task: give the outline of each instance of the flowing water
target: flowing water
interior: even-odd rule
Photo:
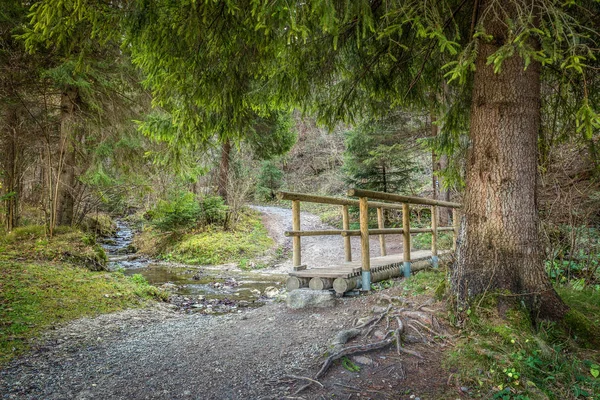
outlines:
[[[208,313],[219,313],[235,311],[245,307],[254,307],[262,305],[276,297],[278,292],[281,292],[284,276],[261,273],[257,271],[241,271],[232,265],[214,266],[197,266],[169,263],[140,257],[132,251],[131,245],[134,233],[130,226],[123,221],[117,219],[117,231],[114,237],[107,239],[103,245],[109,259],[109,266],[111,270],[123,270],[125,275],[141,274],[150,284],[170,291],[170,302],[179,308],[189,311]]]

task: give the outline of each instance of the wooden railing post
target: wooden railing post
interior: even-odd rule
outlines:
[[[432,260],[432,267],[437,268],[439,264],[438,252],[437,245],[437,234],[438,212],[438,206],[431,206],[431,218],[432,238],[431,242]]]
[[[457,246],[457,242],[459,233],[460,223],[460,214],[458,209],[454,208],[452,211],[453,216],[453,224],[454,232],[453,245],[452,249],[456,252]]]
[[[402,219],[403,221],[403,258],[404,262],[403,265],[403,269],[404,277],[409,278],[411,271],[411,260],[410,255],[411,251],[410,240],[411,242],[410,233],[410,209],[408,203],[403,203]]]
[[[366,197],[360,197],[359,202],[360,230],[361,234],[361,255],[362,277],[362,291],[369,291],[371,286],[370,255],[369,241],[368,218],[368,201]]]
[[[352,262],[351,240],[350,236],[344,236],[344,240],[345,260],[347,262]],[[343,230],[350,230],[349,219],[349,213],[347,205],[342,205],[342,216]]]
[[[301,264],[301,236],[294,236],[292,240],[293,242],[293,267],[299,267]],[[292,200],[292,229],[295,231],[300,231],[300,201],[296,200]]]
[[[378,229],[384,229],[384,221],[383,208],[379,207],[377,209]],[[385,236],[383,235],[379,235],[380,249],[381,256],[387,256],[386,249]]]

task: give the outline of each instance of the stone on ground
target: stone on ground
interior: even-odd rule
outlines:
[[[335,305],[335,294],[327,290],[316,290],[301,288],[289,292],[287,298],[287,304],[289,308],[295,309],[299,309],[311,307],[329,307]]]

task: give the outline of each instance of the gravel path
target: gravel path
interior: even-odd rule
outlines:
[[[34,345],[32,351],[8,365],[0,374],[0,398],[6,399],[277,399],[292,394],[292,388],[268,383],[285,374],[311,375],[334,334],[343,328],[351,326],[353,317],[365,299],[340,299],[340,306],[330,309],[291,311],[283,303],[274,303],[238,314],[215,316],[180,314],[165,305],[154,305],[147,309],[126,311],[77,321],[49,332]],[[339,237],[303,238],[303,261],[312,266],[326,265],[343,259],[343,247]],[[273,207],[255,207],[262,212],[268,229],[281,246],[289,246],[289,240],[281,234],[291,228],[291,210]],[[315,215],[302,213],[302,229],[327,229]],[[359,257],[358,240],[353,243],[354,256]],[[378,253],[378,241],[372,240],[373,255]],[[289,270],[291,264],[285,261],[280,270]]]
[[[313,362],[325,349],[326,342],[341,328],[338,318],[349,313],[347,306],[325,311],[290,311],[282,304],[272,304],[241,314],[231,314],[217,317],[201,315],[184,316],[163,309],[147,310],[141,313],[131,310],[92,320],[79,320],[49,335],[45,345],[16,361],[0,374],[0,391],[3,399],[245,399],[278,398],[286,394],[286,388],[268,386],[268,381],[287,373],[293,374],[311,367]],[[102,325],[110,321],[110,329]],[[61,343],[59,338],[69,338]]]

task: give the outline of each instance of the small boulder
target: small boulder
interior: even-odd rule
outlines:
[[[264,290],[263,295],[268,298],[274,298],[278,296],[279,292],[280,291],[276,288],[271,286],[269,287],[268,287]]]
[[[334,293],[324,290],[314,290],[301,288],[289,292],[287,298],[287,304],[289,308],[295,309],[299,309],[311,307],[329,307],[335,305],[336,301]]]

